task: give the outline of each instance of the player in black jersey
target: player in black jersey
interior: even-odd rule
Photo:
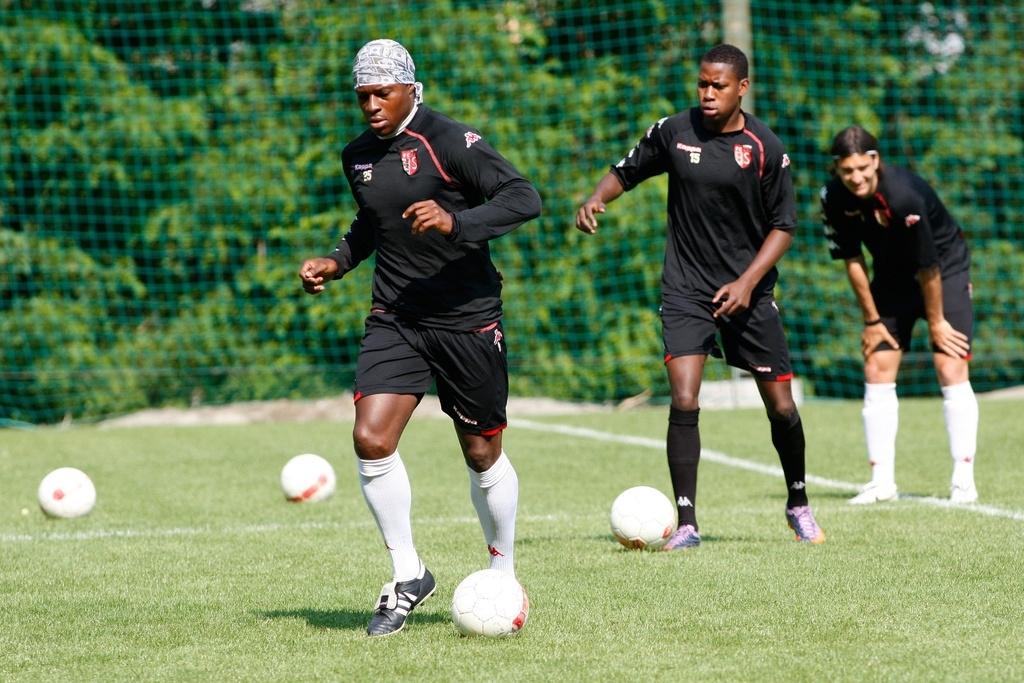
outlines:
[[[787,157],[779,140],[769,128],[739,107],[749,86],[747,57],[732,45],[719,45],[702,56],[697,84],[699,106],[655,122],[635,147],[604,176],[576,214],[576,228],[591,234],[597,231],[597,214],[605,212],[607,204],[646,179],[666,172],[669,177],[668,204],[668,234],[662,280],[662,314],[665,357],[672,399],[667,440],[668,462],[678,510],[679,528],[664,548],[671,550],[697,546],[701,542],[695,512],[697,470],[700,452],[698,396],[707,355],[723,355],[715,337],[720,335],[726,361],[753,374],[771,423],[772,441],[779,454],[788,487],[786,519],[799,541],[821,543],[825,538],[808,504],[805,480],[805,445],[802,424],[792,394],[789,355],[773,292],[777,276],[775,265],[789,246],[796,223],[794,195]]]
[[[872,479],[850,503],[868,504],[897,498],[894,468],[898,415],[896,381],[903,350],[909,345],[914,324],[918,318],[927,320],[936,371],[943,394],[943,410],[954,464],[951,486],[951,502],[968,503],[978,500],[973,472],[979,407],[969,380],[968,361],[970,357],[973,321],[968,248],[961,229],[928,183],[910,170],[882,164],[876,138],[857,125],[841,131],[833,140],[834,178],[820,190],[823,215],[832,258],[845,260],[847,275],[865,319],[861,340],[865,374],[864,423]],[[861,245],[872,254],[872,272],[870,280]]]
[[[435,581],[418,556],[410,530],[411,487],[397,447],[408,420],[434,380],[442,409],[452,418],[469,473],[471,496],[482,526],[492,568],[514,575],[513,550],[518,492],[518,477],[501,445],[508,391],[507,346],[502,327],[501,278],[490,258],[489,242],[540,214],[540,198],[534,187],[475,130],[427,108],[422,102],[422,85],[415,80],[413,59],[402,45],[392,40],[373,40],[362,47],[353,63],[353,78],[359,104],[369,129],[348,144],[342,152],[343,166],[359,210],[350,228],[331,255],[304,261],[299,272],[305,291],[316,294],[375,252],[372,303],[357,364],[354,439],[362,490],[391,555],[394,579],[384,586],[367,631],[373,637],[400,631],[409,612],[434,592]]]

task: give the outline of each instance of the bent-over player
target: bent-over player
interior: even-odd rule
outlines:
[[[896,380],[904,349],[908,347],[916,319],[927,320],[935,368],[943,396],[943,409],[953,463],[950,500],[955,503],[972,503],[978,498],[973,471],[979,415],[968,372],[973,328],[969,251],[961,229],[927,181],[909,170],[881,163],[877,140],[860,126],[852,126],[840,132],[833,141],[834,178],[820,190],[823,215],[832,258],[845,261],[846,273],[865,320],[860,345],[864,357],[865,391],[862,412],[872,479],[850,503],[869,504],[894,499],[898,496],[894,467],[898,417]],[[861,245],[871,253],[873,270],[870,280]]]

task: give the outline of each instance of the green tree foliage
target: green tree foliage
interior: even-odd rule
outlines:
[[[45,422],[105,416],[153,405],[326,395],[349,388],[369,298],[370,263],[314,298],[301,293],[295,271],[303,258],[329,251],[347,228],[353,211],[339,150],[363,128],[350,84],[350,58],[366,39],[392,36],[412,48],[428,104],[476,127],[539,187],[546,207],[542,217],[494,244],[494,257],[503,273],[513,392],[610,401],[649,389],[664,395],[658,303],[665,220],[666,181],[655,178],[619,200],[602,218],[598,237],[573,230],[573,212],[608,166],[622,157],[653,122],[693,104],[696,60],[722,36],[718,2],[532,0],[483,2],[211,0],[0,0],[0,418]],[[817,221],[817,189],[828,177],[827,143],[837,130],[855,121],[879,134],[887,160],[912,167],[934,183],[968,232],[974,251],[978,343],[971,376],[982,389],[1018,382],[1024,362],[1024,314],[1014,295],[1024,283],[1020,232],[1024,210],[1022,56],[1015,43],[1024,19],[1024,2],[947,7],[900,1],[886,7],[846,2],[795,5],[753,1],[756,112],[780,134],[792,157],[802,216],[798,241],[784,261],[779,294],[798,370],[819,395],[859,394],[858,317],[840,266],[829,261]],[[910,391],[934,391],[923,341],[906,367]],[[710,378],[728,375],[723,363],[710,363]]]

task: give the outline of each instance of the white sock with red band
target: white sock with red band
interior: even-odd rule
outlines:
[[[974,483],[973,469],[975,456],[979,415],[977,400],[969,380],[958,384],[942,387],[943,399],[943,412],[949,438],[950,452],[954,463],[953,482],[966,486]]]
[[[411,487],[403,461],[397,451],[391,455],[379,460],[364,460],[357,457],[359,478],[363,494],[380,530],[393,564],[393,580],[398,582],[416,578],[421,564],[413,542],[411,526]]]
[[[515,524],[519,490],[517,474],[504,451],[487,471],[478,473],[467,467],[469,473],[471,498],[478,515],[491,558],[490,567],[514,576],[514,550]]]
[[[881,485],[895,485],[895,450],[898,427],[898,401],[895,383],[865,383],[864,407],[862,411],[869,462],[872,468],[872,482]]]

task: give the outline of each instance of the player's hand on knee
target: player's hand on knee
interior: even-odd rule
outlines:
[[[882,343],[886,343],[894,350],[898,350],[900,347],[898,342],[889,331],[885,325],[879,322],[872,325],[867,325],[862,332],[862,353],[865,358],[875,351]]]
[[[944,353],[953,357],[964,358],[969,354],[970,348],[968,339],[966,335],[953,328],[947,320],[944,319],[933,325],[928,325],[933,345]]]
[[[338,271],[338,263],[332,259],[320,257],[305,260],[299,270],[299,276],[302,282],[303,289],[310,294],[318,294],[324,290],[326,282],[334,278]]]

